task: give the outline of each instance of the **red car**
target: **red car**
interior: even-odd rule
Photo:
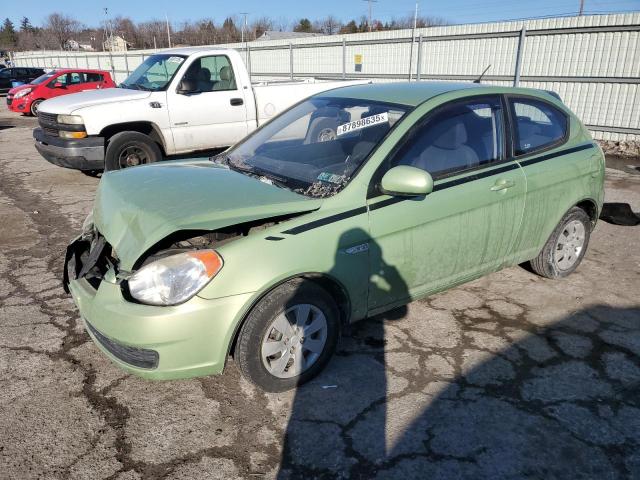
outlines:
[[[88,90],[117,87],[108,71],[84,69],[59,69],[43,75],[37,78],[30,83],[13,88],[7,94],[7,104],[10,110],[19,113],[37,115],[38,106],[42,101],[59,96]]]

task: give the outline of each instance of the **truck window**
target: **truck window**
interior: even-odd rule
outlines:
[[[234,73],[228,57],[224,55],[216,55],[214,56],[201,57],[193,62],[185,74],[185,78],[189,78],[195,80],[198,85],[198,91],[203,92],[233,90],[237,89]]]
[[[148,58],[132,72],[130,76],[125,81],[120,84],[120,88],[127,88],[139,90],[154,91],[165,90],[184,61],[186,57],[182,55],[168,54],[156,54]]]

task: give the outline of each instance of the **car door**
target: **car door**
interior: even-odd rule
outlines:
[[[7,91],[11,88],[11,69],[7,68],[0,71],[0,90]]]
[[[197,93],[182,94],[175,91],[168,91],[169,112],[174,140],[177,151],[185,151],[232,145],[248,133],[244,90],[239,88],[236,81],[234,71],[229,59],[226,55],[214,55],[197,58],[190,65],[182,77],[195,80],[198,86]]]
[[[85,74],[81,72],[71,72],[67,74],[67,78],[66,93],[77,93],[83,91],[87,88],[85,81]]]
[[[84,90],[92,90],[97,89],[104,88],[104,80],[102,75],[98,73],[92,72],[84,72],[85,77],[85,81]]]
[[[537,255],[555,227],[568,208],[581,200],[585,187],[601,176],[600,156],[589,138],[584,143],[567,149],[566,144],[569,137],[570,121],[566,113],[552,104],[537,97],[515,96],[507,96],[513,127],[513,154],[522,167],[527,179],[527,197],[523,219],[523,228],[515,246],[522,258],[531,258]],[[584,150],[591,150],[591,155]]]
[[[423,197],[405,198],[380,195],[368,199],[371,235],[378,248],[370,252],[371,272],[369,308],[373,313],[387,305],[440,290],[496,269],[509,262],[515,239],[519,231],[524,207],[526,187],[524,174],[516,162],[506,157],[506,127],[503,99],[499,96],[484,96],[446,104],[429,113],[413,127],[382,166],[378,178],[388,169],[398,165],[409,165],[429,171],[434,180],[434,192]],[[389,280],[387,271],[400,276],[402,281]]]

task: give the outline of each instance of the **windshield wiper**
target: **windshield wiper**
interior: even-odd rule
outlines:
[[[141,90],[147,91],[151,91],[151,89],[149,89],[141,85],[137,84],[129,84],[121,83],[120,86],[128,89]]]
[[[278,187],[290,189],[288,185],[288,179],[277,176],[272,173],[251,165],[246,164],[240,165],[236,164],[229,156],[225,156],[221,159],[223,163],[233,170],[243,173],[248,173],[267,180]]]

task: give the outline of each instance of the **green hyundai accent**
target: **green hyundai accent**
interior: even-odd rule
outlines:
[[[221,373],[230,353],[245,376],[266,391],[284,391],[313,378],[326,365],[335,350],[343,326],[509,266],[530,262],[531,270],[547,278],[565,277],[576,269],[584,255],[603,202],[604,156],[583,125],[555,94],[539,90],[456,83],[389,83],[344,87],[312,97],[289,109],[216,158],[164,162],[105,174],[100,182],[92,215],[67,250],[64,283],[73,296],[92,339],[111,360],[125,370],[149,379],[172,379]]]

